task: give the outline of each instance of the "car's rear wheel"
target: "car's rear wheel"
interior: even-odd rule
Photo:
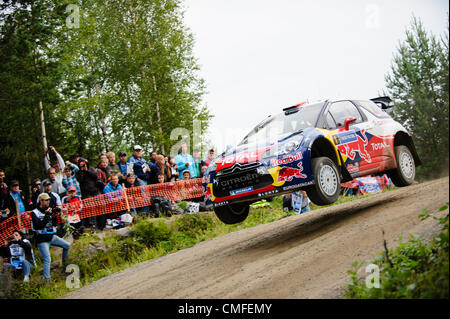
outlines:
[[[327,157],[312,158],[312,171],[314,175],[314,184],[307,187],[306,190],[308,196],[313,203],[317,205],[326,205],[334,203],[338,199],[340,191],[340,177],[338,169],[335,163]]]
[[[390,177],[395,186],[400,187],[408,186],[414,182],[415,174],[415,162],[413,157],[410,151],[407,147],[403,145],[399,145],[394,148],[395,156],[397,163],[397,168],[391,171],[389,174]]]
[[[214,207],[215,214],[220,220],[226,224],[235,224],[244,221],[247,217],[249,213],[249,204],[231,204],[233,205],[219,206]]]

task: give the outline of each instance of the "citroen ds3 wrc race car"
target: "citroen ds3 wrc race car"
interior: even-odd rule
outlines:
[[[410,135],[402,125],[391,118],[387,112],[393,105],[392,100],[388,97],[380,97],[369,100],[350,100],[326,101],[308,104],[304,102],[294,106],[284,108],[282,113],[267,118],[253,129],[236,148],[227,150],[210,163],[202,179],[203,190],[207,204],[212,203],[217,217],[226,224],[233,224],[245,220],[249,212],[249,205],[258,200],[296,191],[301,189],[306,191],[311,201],[317,205],[327,205],[336,201],[340,192],[340,184],[358,177],[371,174],[387,173],[396,186],[406,186],[411,184],[415,177],[415,167],[421,164]]]

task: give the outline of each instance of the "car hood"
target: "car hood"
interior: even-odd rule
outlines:
[[[253,162],[260,161],[264,153],[271,150],[273,148],[278,148],[279,145],[285,142],[292,140],[297,139],[302,135],[303,131],[297,131],[297,132],[285,134],[278,137],[278,140],[274,142],[268,141],[263,141],[258,143],[246,144],[240,145],[225,152],[215,159],[215,163],[217,166],[216,172],[221,170],[232,166],[236,163],[243,164]]]

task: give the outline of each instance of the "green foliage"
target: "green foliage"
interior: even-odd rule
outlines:
[[[357,275],[358,271],[363,265],[355,261],[352,266],[352,270],[347,271],[352,276],[348,283],[345,294],[346,298],[387,298],[391,299],[420,298],[449,298],[449,214],[438,220],[443,230],[428,243],[423,237],[415,237],[412,235],[407,243],[403,243],[401,236],[399,239],[400,244],[394,249],[390,249],[379,254],[372,263],[379,267],[380,271],[380,288],[367,288],[363,278]],[[425,212],[418,217],[423,218],[435,217]],[[448,203],[442,207],[440,211],[448,209]]]
[[[64,1],[39,0],[35,1],[8,1],[2,4],[0,14],[0,77],[0,99],[2,110],[0,121],[0,168],[6,169],[7,177],[18,179],[22,185],[30,184],[32,176],[41,176],[44,168],[43,162],[44,152],[42,145],[39,117],[39,101],[44,105],[44,115],[47,121],[47,138],[52,141],[53,145],[60,145],[64,142],[63,138],[64,134],[53,111],[61,100],[57,88],[62,79],[62,66],[60,59],[62,52],[57,36],[64,24]]]
[[[156,222],[148,221],[143,221],[135,225],[132,230],[132,236],[136,238],[139,242],[149,247],[154,246],[158,243],[169,239],[172,233],[172,229],[163,221],[159,220],[161,221]]]
[[[45,176],[38,102],[43,105],[48,144],[54,146],[66,161],[75,152],[87,158],[95,165],[99,153],[110,150],[131,153],[132,145],[139,144],[147,151],[155,150],[168,155],[171,149],[182,137],[186,137],[190,147],[198,147],[202,142],[202,136],[193,136],[193,120],[199,121],[203,133],[207,129],[211,116],[206,106],[202,105],[205,92],[204,80],[199,76],[199,66],[193,55],[193,36],[183,23],[182,0],[128,1],[114,0],[105,2],[94,0],[33,0],[17,1],[11,0],[0,4],[0,101],[2,105],[2,115],[0,119],[0,168],[6,170],[7,180],[19,179],[22,185],[30,184],[33,178]],[[67,4],[75,4],[79,6],[80,19],[79,28],[70,28],[65,24],[69,14],[66,10]],[[178,127],[184,128],[176,134],[170,135]]]
[[[423,164],[417,168],[417,177],[437,177],[444,172],[448,173],[449,99],[449,66],[448,31],[440,40],[425,30],[420,20],[414,17],[412,21],[410,29],[406,31],[406,39],[400,44],[393,60],[391,72],[385,76],[388,93],[396,103],[393,112],[394,118],[404,125],[411,134],[418,152]]]
[[[213,218],[209,215],[201,214],[186,214],[176,220],[176,224],[178,231],[183,233],[187,236],[195,238],[197,234],[200,234],[206,231],[210,228],[214,226]]]

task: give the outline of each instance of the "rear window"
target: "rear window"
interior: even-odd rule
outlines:
[[[382,118],[390,118],[390,116],[375,103],[371,101],[356,101],[360,107],[364,108],[366,110],[377,117]]]

